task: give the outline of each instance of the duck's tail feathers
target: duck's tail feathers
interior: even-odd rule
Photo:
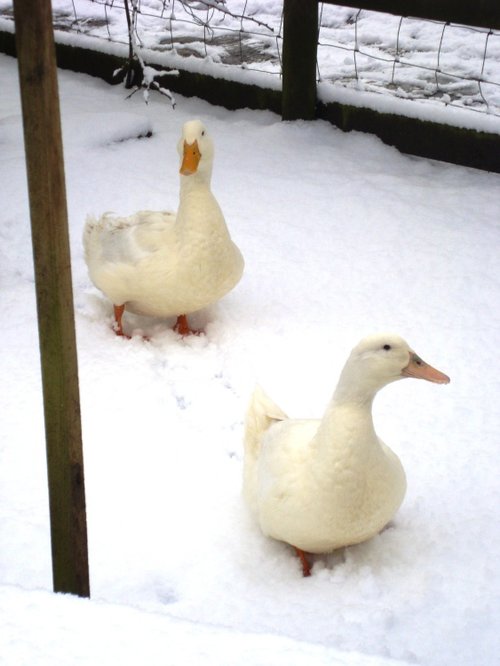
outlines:
[[[97,221],[95,217],[89,214],[86,219],[83,231],[83,237],[82,237],[85,256],[86,261],[88,262],[93,236],[97,223]]]
[[[107,212],[97,217],[91,214],[87,215],[83,231],[83,244],[86,261],[89,262],[91,256],[96,257],[101,257],[102,253],[103,241],[109,240],[109,236],[113,234],[114,231],[126,228],[131,224],[130,219],[126,217],[120,217],[112,212]]]
[[[98,238],[103,228],[103,222],[109,214],[108,213],[100,217],[97,217],[91,214],[87,215],[83,231],[83,243],[85,255],[87,262],[91,252],[95,250],[94,245],[98,242]]]
[[[248,459],[258,459],[262,436],[267,429],[274,423],[287,419],[287,415],[265,393],[260,386],[256,386],[251,398],[249,406],[247,410],[245,421],[244,441],[245,457]]]

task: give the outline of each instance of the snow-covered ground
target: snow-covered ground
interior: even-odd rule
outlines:
[[[0,56],[0,126],[2,205],[0,212],[1,403],[0,480],[0,664],[15,665],[207,664],[211,665],[382,664],[391,659],[431,666],[496,665],[500,648],[499,416],[500,370],[498,358],[500,277],[498,271],[500,175],[405,156],[368,135],[343,133],[324,122],[283,123],[271,112],[229,111],[195,99],[179,98],[176,111],[155,93],[147,107],[138,95],[126,101],[124,90],[82,75],[61,71],[60,80],[81,387],[92,594],[92,601],[51,594],[50,552],[46,476],[31,247],[16,61]],[[404,336],[423,358],[451,376],[451,385],[443,387],[409,379],[386,388],[375,401],[376,429],[402,459],[408,478],[408,494],[391,527],[369,542],[315,560],[312,577],[305,580],[291,548],[261,536],[241,501],[242,421],[249,397],[256,381],[292,416],[320,417],[351,347],[366,333],[390,329]],[[231,294],[193,319],[207,334],[182,340],[170,328],[171,322],[127,317],[127,326],[148,333],[151,341],[118,339],[110,329],[112,306],[89,282],[80,238],[86,213],[177,207],[178,192],[177,140],[184,120],[202,117],[216,145],[213,188],[247,264],[243,280]],[[150,127],[152,138],[135,138]]]
[[[445,111],[449,108],[467,109],[478,129],[500,132],[500,31],[432,21],[319,3],[318,67],[319,95],[324,102],[334,101],[385,110],[389,102],[396,113],[412,115],[417,107],[401,104],[408,100],[419,100],[425,105],[419,114],[429,120],[429,113]],[[283,41],[282,0],[237,0],[225,1],[171,0],[141,0],[137,5],[135,28],[136,39],[148,61],[183,68],[193,68],[217,76],[224,76],[250,83],[260,74],[259,85],[280,86]],[[128,46],[128,28],[123,0],[52,0],[56,38],[63,43],[79,44],[95,50],[109,50],[111,45]],[[0,0],[0,17],[12,18],[12,0]],[[447,120],[440,117],[438,121],[462,124],[459,119]],[[491,127],[491,119],[496,119],[496,130]]]

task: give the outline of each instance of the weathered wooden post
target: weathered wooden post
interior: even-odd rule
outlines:
[[[309,119],[314,119],[316,114],[316,76],[317,54],[318,24],[318,0],[284,0],[283,43],[282,66],[283,70],[282,93],[282,120]]]
[[[54,591],[90,596],[89,582],[85,498],[78,376],[63,158],[56,65],[50,0],[14,0],[17,52],[21,93],[35,273],[44,406],[50,509],[53,577]]]

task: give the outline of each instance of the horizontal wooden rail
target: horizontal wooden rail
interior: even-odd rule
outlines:
[[[360,0],[335,2],[331,0],[321,0],[325,3],[393,14],[397,16],[414,17],[493,29],[500,29],[500,0],[370,0]]]

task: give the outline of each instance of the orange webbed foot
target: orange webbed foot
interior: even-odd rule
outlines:
[[[123,314],[125,310],[125,305],[118,306],[114,305],[114,313],[115,321],[113,325],[113,329],[115,333],[118,337],[122,337],[129,340],[133,337],[124,332],[123,328],[122,321]],[[150,341],[150,337],[144,334],[141,338],[145,341]]]
[[[305,552],[298,548],[294,546],[294,549],[301,562],[303,574],[304,577],[309,577],[311,574],[311,569]]]
[[[129,335],[125,334],[123,330],[122,321],[123,314],[125,309],[125,305],[113,305],[115,322],[114,321],[113,329],[116,335],[120,337],[123,337],[127,339],[131,339]]]
[[[196,335],[201,335],[205,331],[201,330],[192,329],[189,325],[186,315],[179,315],[173,330],[180,334],[181,336]]]

